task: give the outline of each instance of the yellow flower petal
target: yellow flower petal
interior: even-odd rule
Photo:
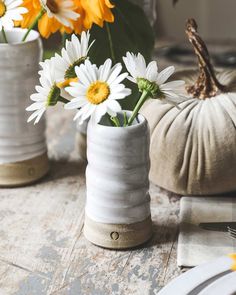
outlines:
[[[57,83],[57,86],[60,88],[64,88],[70,85],[71,82],[78,82],[78,78],[70,78],[72,79],[67,79],[61,82]]]
[[[232,254],[230,254],[229,257],[233,260],[233,264],[232,265],[231,270],[236,271],[236,253]]]

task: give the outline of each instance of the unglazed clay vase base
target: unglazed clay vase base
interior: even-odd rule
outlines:
[[[104,248],[113,249],[123,249],[132,248],[143,244],[149,240],[152,236],[152,223],[151,216],[143,221],[131,224],[112,224],[96,222],[91,219],[86,215],[85,217],[84,234],[87,239],[92,243],[96,245]]]
[[[35,158],[19,162],[4,164],[0,164],[0,187],[15,187],[24,185],[32,183],[39,179],[40,179],[48,173],[49,169],[49,163],[48,158],[46,153],[42,155],[35,157]]]

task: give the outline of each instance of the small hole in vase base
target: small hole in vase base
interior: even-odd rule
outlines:
[[[111,239],[114,240],[118,240],[119,238],[119,233],[117,232],[112,232],[110,235]]]
[[[33,168],[29,168],[28,171],[28,175],[30,176],[34,176],[35,174],[35,169]]]

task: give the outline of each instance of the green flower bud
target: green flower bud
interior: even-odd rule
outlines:
[[[49,93],[47,100],[47,106],[55,106],[57,103],[60,97],[60,92],[61,94],[60,88],[57,87],[56,84],[54,84]]]
[[[71,65],[69,67],[66,71],[64,78],[66,79],[70,79],[75,78],[77,77],[75,72],[75,68],[76,66],[80,66],[83,62],[84,63],[87,58],[87,55],[86,57],[82,57],[78,60],[76,61]]]
[[[145,91],[149,93],[150,95],[150,97],[155,98],[161,99],[165,98],[165,97],[164,93],[162,93],[158,85],[154,82],[152,82],[146,79],[142,78],[137,78],[138,86],[138,87],[141,93]]]

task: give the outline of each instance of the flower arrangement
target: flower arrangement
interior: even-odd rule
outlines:
[[[112,60],[108,58],[105,63],[98,67],[89,60],[89,51],[94,42],[90,42],[90,34],[88,30],[88,33],[82,32],[81,39],[72,34],[71,41],[66,41],[65,47],[61,51],[61,55],[57,54],[53,57],[41,63],[42,70],[39,72],[40,78],[40,86],[36,86],[37,93],[31,95],[31,99],[34,103],[28,107],[26,111],[33,111],[32,115],[29,117],[28,122],[34,120],[37,124],[48,107],[54,106],[59,102],[65,103],[65,109],[74,109],[78,110],[73,120],[79,120],[80,124],[91,117],[97,124],[104,115],[108,115],[112,125],[118,127],[122,126],[124,127],[132,125],[145,101],[150,98],[156,98],[176,105],[185,99],[182,95],[184,81],[178,81],[166,82],[175,71],[173,65],[158,73],[157,62],[152,61],[147,65],[145,60],[142,54],[127,53],[123,59],[127,72],[122,72],[123,68],[121,62],[112,66]],[[123,121],[119,120],[117,113],[122,110],[118,101],[122,100],[131,94],[131,89],[127,88],[124,83],[126,78],[136,84],[141,95],[134,109],[130,118],[127,118],[126,112],[123,112]]]
[[[17,130],[27,130],[27,135],[23,141],[19,136],[20,131],[11,134],[12,141],[20,152],[20,159],[15,161],[12,155],[8,158],[7,167],[17,166],[20,160],[19,176],[16,180],[8,172],[8,180],[2,180],[3,184],[10,183],[14,185],[30,183],[44,176],[48,170],[48,159],[46,151],[44,114],[48,108],[63,102],[65,110],[76,110],[74,118],[80,124],[89,120],[87,131],[87,155],[88,163],[86,175],[87,195],[85,225],[85,235],[88,240],[100,246],[117,249],[134,247],[148,241],[152,234],[149,187],[149,143],[150,135],[147,121],[139,112],[146,100],[152,98],[173,104],[178,107],[178,103],[185,99],[182,95],[184,81],[166,82],[174,72],[174,66],[159,72],[156,61],[150,61],[150,54],[153,47],[153,37],[152,30],[141,8],[126,0],[116,0],[112,3],[108,0],[83,1],[73,0],[0,0],[1,42],[14,43],[14,46],[1,46],[2,50],[12,52],[6,63],[9,77],[15,77],[17,72],[17,87],[13,87],[9,96],[9,106],[13,100],[16,107],[16,118]],[[38,73],[38,63],[41,59],[42,49],[40,35],[33,28],[38,28],[39,33],[46,38],[59,31],[65,36],[62,48],[50,58],[40,63],[40,69]],[[38,126],[26,125],[25,109],[31,113],[27,122],[33,121]],[[4,126],[11,126],[12,117],[7,114]],[[11,84],[11,80],[2,76],[1,83]],[[30,165],[36,173],[32,176],[27,169]],[[16,50],[26,59],[17,58]],[[5,94],[3,90],[0,101],[5,101]],[[106,21],[105,39],[102,27]],[[21,82],[24,77],[29,77],[27,83]],[[102,201],[95,202],[94,194]],[[29,95],[33,103],[28,107]],[[133,16],[125,18],[123,12]],[[35,86],[39,72],[39,85]],[[32,152],[29,157],[25,147]],[[21,29],[13,29],[14,26],[21,26]],[[124,103],[131,99],[133,104]],[[4,148],[7,150],[11,143]],[[19,61],[19,68],[15,65]],[[112,25],[107,23],[115,21]]]

